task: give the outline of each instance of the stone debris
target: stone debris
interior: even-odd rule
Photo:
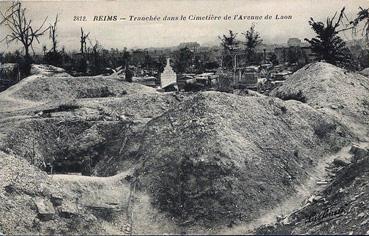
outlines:
[[[65,201],[61,206],[59,209],[60,209],[60,212],[63,217],[67,217],[68,218],[78,214],[78,208],[75,202]]]
[[[48,220],[52,220],[54,217],[56,212],[52,203],[50,200],[39,197],[36,197],[34,201],[36,205],[38,214],[40,219],[43,220],[47,221]]]

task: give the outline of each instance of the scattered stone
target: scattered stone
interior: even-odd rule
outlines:
[[[79,212],[78,211],[76,204],[72,202],[65,202],[61,205],[60,212],[62,217],[69,218],[73,215],[75,215]]]
[[[120,120],[124,121],[128,120],[128,117],[124,115],[121,115],[119,116]]]
[[[36,116],[41,117],[43,115],[43,111],[41,111],[37,113],[36,112]]]
[[[53,219],[55,214],[55,210],[51,201],[50,200],[38,197],[36,197],[34,201],[37,207],[38,215],[38,217],[42,220],[46,221],[51,220]]]
[[[52,194],[51,197],[51,202],[52,202],[54,206],[61,206],[63,202],[63,197],[57,194]]]
[[[312,195],[307,201],[307,203],[313,203],[315,196],[316,195]]]
[[[96,216],[95,216],[92,214],[88,214],[85,219],[86,221],[92,223],[92,222],[96,222],[97,220]]]
[[[338,109],[338,106],[336,105],[331,105],[330,107],[333,109]]]
[[[323,197],[321,196],[317,196],[315,197],[314,197],[313,201],[317,202],[323,199]]]

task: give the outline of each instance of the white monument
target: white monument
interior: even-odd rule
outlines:
[[[176,81],[177,78],[176,73],[175,73],[170,65],[170,58],[167,58],[167,63],[164,69],[163,73],[161,73],[160,80],[161,84],[161,88],[164,88],[168,86],[169,85],[174,84],[178,81]]]

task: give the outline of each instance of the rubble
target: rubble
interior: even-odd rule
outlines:
[[[36,197],[34,201],[37,208],[38,215],[41,220],[45,220],[45,221],[54,219],[55,214],[55,210],[50,200],[38,197]]]
[[[75,203],[73,202],[68,201],[63,203],[60,208],[60,212],[62,217],[70,218],[71,217],[78,214],[78,209]]]

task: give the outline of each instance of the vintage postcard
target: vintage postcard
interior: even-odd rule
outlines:
[[[319,234],[360,235],[369,233],[369,2],[364,0],[85,0],[0,0],[0,235],[80,234],[87,235],[204,234]]]

